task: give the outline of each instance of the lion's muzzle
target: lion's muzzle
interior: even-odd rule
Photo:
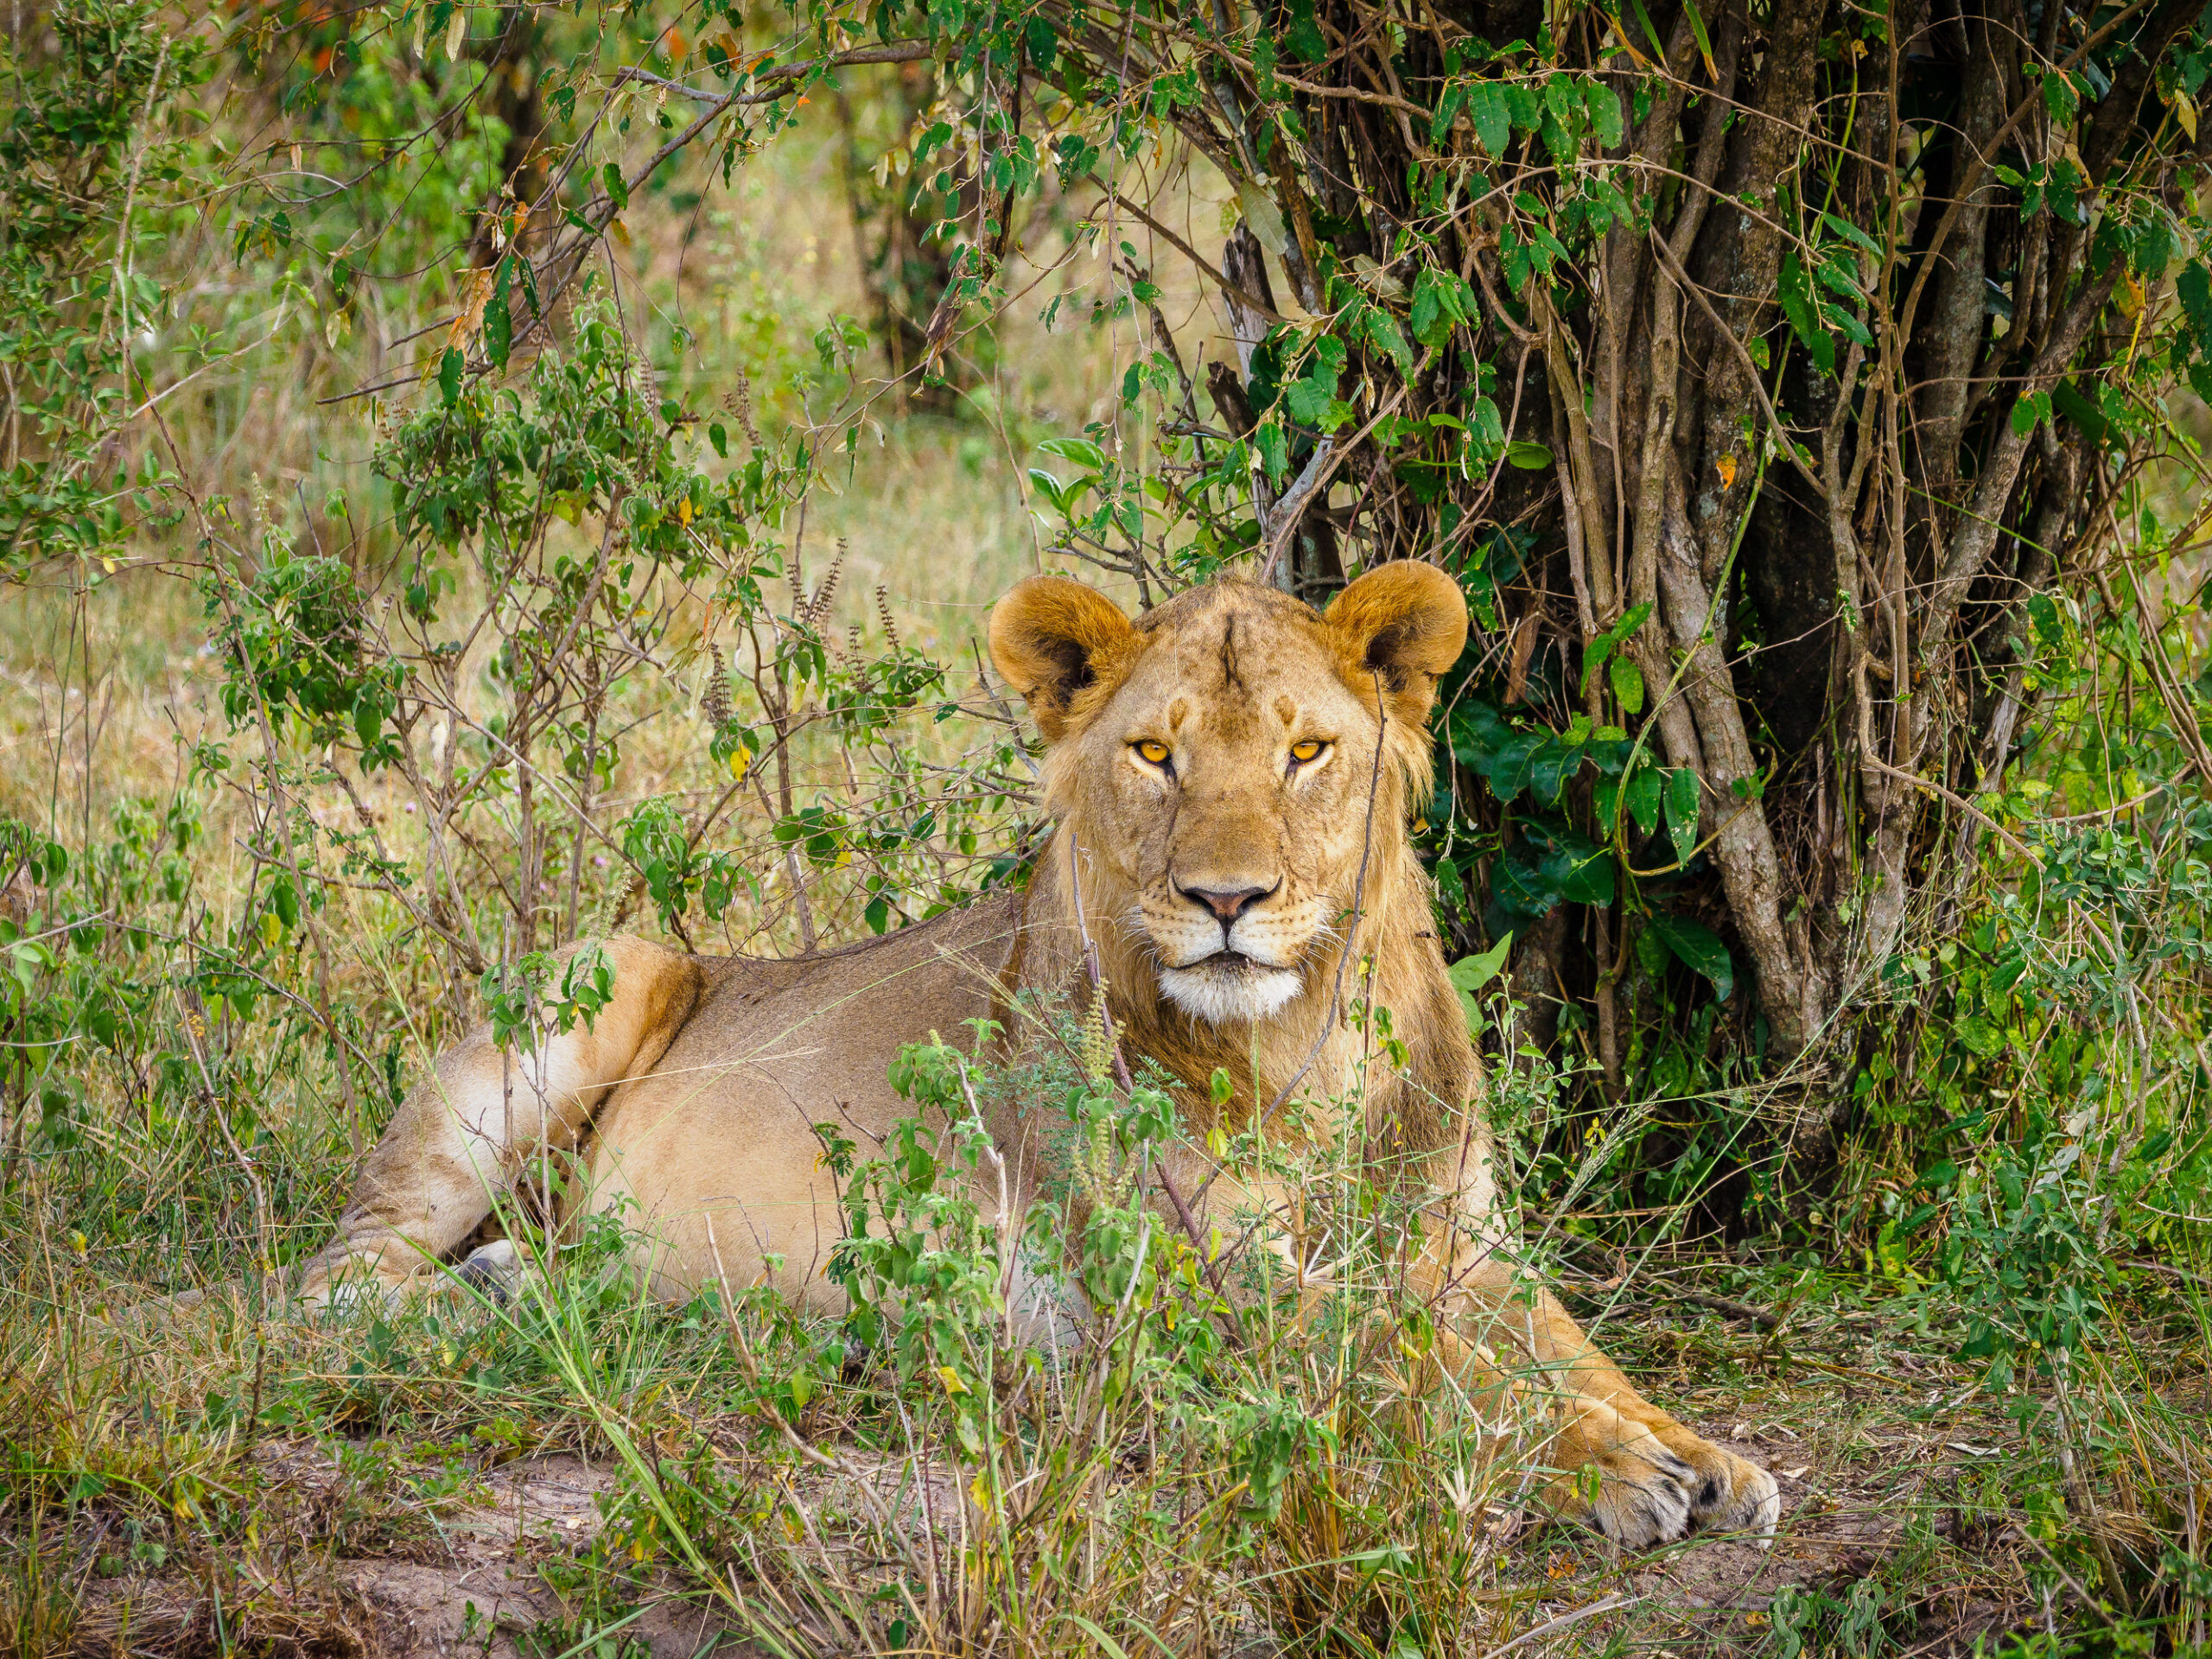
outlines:
[[[1280,879],[1268,884],[1173,885],[1182,902],[1157,909],[1147,905],[1146,919],[1163,963],[1159,979],[1164,994],[1186,1014],[1217,1024],[1268,1019],[1299,994],[1304,982],[1296,964],[1300,942],[1287,936],[1281,906],[1269,904],[1282,890]]]

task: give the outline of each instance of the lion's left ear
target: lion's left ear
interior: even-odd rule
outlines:
[[[1414,560],[1382,564],[1359,577],[1339,594],[1325,613],[1325,620],[1360,680],[1377,674],[1408,717],[1425,719],[1436,678],[1452,666],[1465,645],[1469,628],[1465,595],[1455,580],[1435,566]]]

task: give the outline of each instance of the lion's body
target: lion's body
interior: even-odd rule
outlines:
[[[1203,1135],[1216,1110],[1208,1082],[1227,1073],[1232,1129],[1290,1093],[1319,1109],[1357,1097],[1371,1145],[1433,1195],[1424,1272],[1443,1308],[1468,1327],[1461,1369],[1491,1376],[1499,1348],[1554,1374],[1559,1464],[1605,1476],[1594,1505],[1562,1481],[1554,1498],[1631,1542],[1675,1535],[1694,1519],[1772,1525],[1776,1487],[1764,1472],[1707,1444],[1638,1396],[1548,1296],[1516,1306],[1495,1231],[1476,1062],[1404,824],[1428,777],[1425,721],[1435,676],[1457,656],[1466,623],[1456,588],[1429,567],[1386,566],[1348,588],[1325,618],[1272,590],[1234,582],[1191,592],[1133,624],[1094,592],[1055,578],[1024,582],[994,613],[992,646],[1001,672],[1027,695],[1048,743],[1043,793],[1057,827],[1029,888],[858,947],[785,962],[696,958],[630,940],[614,942],[616,995],[592,1028],[550,1038],[536,1060],[504,1058],[480,1032],[443,1057],[371,1157],[336,1241],[312,1267],[305,1294],[326,1299],[344,1278],[395,1287],[460,1246],[541,1147],[588,1141],[590,1205],[625,1204],[641,1227],[654,1287],[677,1299],[703,1285],[771,1282],[796,1302],[828,1311],[840,1300],[824,1270],[842,1223],[815,1125],[827,1122],[868,1156],[909,1108],[886,1081],[899,1046],[991,1019],[1020,1047],[1022,992],[1079,993],[1094,947],[1125,1048],[1179,1079],[1185,1119]],[[1169,1172],[1217,1220],[1253,1205],[1287,1217],[1297,1197],[1224,1175],[1192,1149]],[[1021,1205],[1039,1166],[1034,1118],[992,1124]],[[1375,1031],[1345,1017],[1352,998],[1389,1010],[1404,1064],[1375,1064]]]
[[[939,1031],[954,1040],[968,1038],[967,1020],[992,1017],[1021,918],[1020,895],[1001,895],[854,950],[785,963],[730,959],[707,966],[699,1007],[650,1074],[617,1090],[600,1116],[590,1162],[589,1201],[601,1210],[632,1198],[661,1247],[652,1266],[656,1289],[674,1300],[721,1278],[737,1287],[768,1281],[796,1304],[823,1312],[842,1307],[842,1293],[824,1274],[830,1249],[842,1231],[833,1184],[813,1125],[830,1123],[866,1157],[877,1154],[896,1121],[914,1112],[886,1080],[900,1046]]]

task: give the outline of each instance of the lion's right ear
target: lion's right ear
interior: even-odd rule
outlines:
[[[1139,639],[1128,618],[1108,598],[1079,582],[1065,576],[1044,575],[1022,580],[995,605],[990,619],[989,642],[994,663],[1001,677],[1024,696],[1046,742],[1057,742],[1070,728],[1071,714],[1083,693],[1096,683],[1117,680]]]

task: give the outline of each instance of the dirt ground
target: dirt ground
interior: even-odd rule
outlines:
[[[1904,1655],[1969,1654],[1978,1637],[2039,1618],[2018,1570],[2026,1539],[1988,1509],[1993,1478],[1999,1489],[2011,1424],[1984,1411],[1946,1410],[1943,1389],[1906,1397],[1898,1379],[1813,1372],[1757,1395],[1707,1389],[1682,1402],[1688,1421],[1774,1471],[1784,1493],[1783,1522],[1770,1548],[1732,1539],[1695,1539],[1668,1550],[1624,1557],[1590,1535],[1532,1521],[1514,1546],[1537,1590],[1497,1632],[1521,1651],[1747,1655],[1771,1643],[1779,1597],[1825,1597],[1830,1610],[1863,1611],[1877,1646]],[[602,1522],[598,1500],[616,1487],[614,1469],[567,1454],[523,1459],[486,1471],[463,1500],[428,1513],[423,1535],[399,1553],[372,1560],[336,1554],[319,1570],[262,1577],[243,1561],[221,1596],[180,1575],[141,1574],[94,1583],[76,1637],[80,1653],[182,1652],[258,1636],[286,1652],[359,1659],[576,1659],[579,1651],[600,1659],[686,1659],[760,1652],[733,1633],[727,1611],[668,1596],[618,1630],[581,1630],[547,1576],[548,1565],[588,1554]],[[342,1478],[329,1451],[300,1440],[256,1449],[267,1477],[307,1492]],[[1257,1630],[1239,1656],[1273,1650]],[[1913,1422],[1902,1414],[1934,1405],[1935,1415]]]

